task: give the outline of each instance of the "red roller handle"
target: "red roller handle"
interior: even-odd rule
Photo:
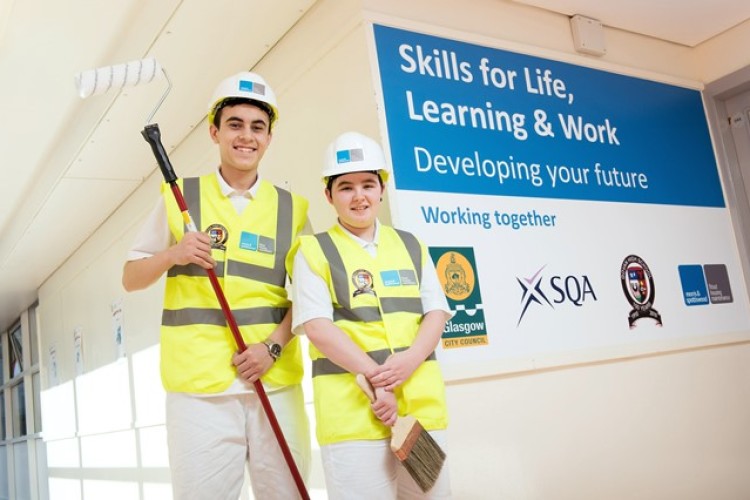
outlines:
[[[197,231],[189,212],[185,200],[177,182],[177,178],[161,142],[159,129],[157,124],[151,124],[146,126],[142,132],[144,139],[150,144],[165,179],[169,183],[178,206],[189,230]],[[303,481],[264,388],[260,380],[256,380],[253,384],[266,414],[301,497],[304,500],[310,499]],[[213,268],[206,270],[211,285],[219,302],[227,323],[233,336],[239,351],[244,353],[246,346],[233,313],[230,308]]]

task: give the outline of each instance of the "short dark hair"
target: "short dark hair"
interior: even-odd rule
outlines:
[[[333,183],[337,178],[343,175],[346,175],[346,173],[342,174],[336,174],[331,176],[330,175],[326,184],[326,188],[329,192],[331,190]],[[380,185],[383,186],[383,181],[379,174],[379,172],[375,170],[371,170],[373,171],[363,171],[365,172],[372,173],[376,175],[378,177]]]
[[[244,104],[248,104],[256,107],[265,112],[269,118],[269,128],[274,121],[275,115],[272,107],[266,103],[258,100],[240,97],[230,97],[219,102],[216,106],[214,112],[213,124],[218,128],[220,127],[222,110],[226,107]]]

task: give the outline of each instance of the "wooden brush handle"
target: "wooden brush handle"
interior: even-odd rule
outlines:
[[[376,402],[376,396],[373,388],[371,384],[364,375],[360,373],[356,375],[356,381],[361,389],[367,396],[371,402]]]

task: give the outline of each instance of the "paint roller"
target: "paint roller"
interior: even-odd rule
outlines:
[[[166,77],[166,73],[156,59],[149,58],[116,65],[93,69],[81,72],[75,75],[75,84],[81,98],[87,98],[91,96],[105,93],[114,88],[118,90],[124,87],[129,87],[151,82],[162,76]]]
[[[75,75],[75,85],[81,98],[86,98],[113,90],[150,83],[163,77],[167,80],[168,86],[147,119],[141,134],[150,146],[165,180],[170,186],[188,231],[198,231],[189,213],[188,208],[177,181],[177,177],[162,143],[159,126],[151,121],[171,90],[172,85],[164,68],[153,57],[129,62],[122,64],[86,70]],[[264,388],[258,379],[254,386],[302,499],[309,500],[309,496]],[[209,268],[206,272],[239,351],[243,351],[247,348],[233,313],[230,308],[214,270]]]

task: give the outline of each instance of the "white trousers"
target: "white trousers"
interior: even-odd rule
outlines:
[[[238,500],[243,485],[245,464],[248,470],[254,495],[258,499],[273,499],[286,500],[299,498],[297,487],[259,399],[256,393],[231,394],[202,397],[181,393],[167,393],[166,416],[170,465],[174,500]],[[303,479],[307,481],[310,465],[310,434],[301,385],[296,385],[267,393],[275,414]]]
[[[426,493],[422,491],[390,449],[390,439],[384,440],[368,440],[346,441],[320,447],[329,500],[358,500],[451,499],[451,492],[448,465],[446,461],[436,482],[432,489]],[[446,431],[431,431],[430,435],[445,452],[446,449]]]

